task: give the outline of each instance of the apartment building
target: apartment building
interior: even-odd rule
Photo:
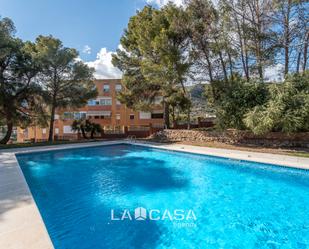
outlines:
[[[158,97],[155,101],[151,112],[139,112],[131,110],[117,100],[117,93],[122,90],[121,79],[103,79],[94,81],[98,91],[98,95],[96,99],[89,100],[86,106],[76,109],[69,108],[64,110],[58,110],[55,116],[54,131],[54,136],[57,138],[70,137],[74,138],[78,135],[72,131],[71,126],[74,120],[83,118],[90,119],[92,122],[100,124],[105,133],[121,133],[125,131],[125,129],[138,130],[148,129],[149,127],[160,128],[164,126],[163,110],[162,105],[162,98]],[[28,140],[35,140],[39,141],[48,139],[49,128],[35,127],[29,127],[26,129],[19,128],[17,134],[17,141],[22,142]]]

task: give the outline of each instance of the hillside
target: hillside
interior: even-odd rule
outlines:
[[[214,112],[207,106],[207,99],[205,95],[205,84],[197,84],[188,87],[189,91],[190,91],[192,104],[193,105],[191,113],[193,119],[199,117],[205,117]]]

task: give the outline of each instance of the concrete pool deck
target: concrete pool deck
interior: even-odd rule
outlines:
[[[40,214],[15,156],[15,154],[39,151],[46,151],[96,146],[103,145],[110,145],[124,143],[130,144],[133,142],[123,140],[117,141],[107,141],[49,146],[22,148],[14,149],[0,150],[0,248],[11,249],[50,249],[54,248]],[[296,157],[272,154],[232,150],[210,148],[177,144],[162,144],[143,142],[134,142],[133,144],[156,148],[164,149],[223,157],[239,160],[244,160],[297,168],[309,170],[309,158]]]

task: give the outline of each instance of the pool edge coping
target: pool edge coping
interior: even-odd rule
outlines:
[[[11,248],[18,249],[26,248],[22,246],[31,243],[37,243],[29,247],[33,249],[50,249],[54,248],[46,227],[24,176],[17,160],[16,154],[25,153],[50,151],[68,149],[92,147],[108,145],[125,144],[131,144],[160,149],[204,155],[212,156],[231,159],[248,161],[308,170],[309,170],[309,158],[297,157],[265,153],[221,149],[178,144],[167,144],[147,142],[136,142],[125,140],[118,140],[114,141],[101,141],[97,142],[69,144],[64,145],[44,146],[12,149],[0,151],[0,172],[6,167],[13,172],[7,172],[5,177],[14,178],[14,182],[3,184],[0,183],[0,193],[7,191],[10,184],[15,185],[15,191],[21,191],[28,199],[28,203],[23,203],[23,206],[18,206],[8,211],[4,211],[5,214],[0,213],[0,247],[4,245],[7,249]],[[34,234],[39,234],[43,237],[39,237],[40,241],[37,241]],[[16,210],[20,212],[25,212],[18,217],[16,217]],[[10,227],[10,231],[2,232],[6,226]],[[24,236],[16,237],[24,232],[25,233]],[[32,216],[31,221],[26,217]],[[4,222],[2,216],[6,216]],[[31,241],[26,235],[30,235]],[[30,233],[32,228],[34,233]],[[11,192],[13,195],[15,192]],[[13,238],[9,236],[11,234]]]

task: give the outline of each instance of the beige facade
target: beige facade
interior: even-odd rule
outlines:
[[[126,126],[129,129],[141,129],[149,127],[162,128],[164,124],[162,102],[161,98],[156,99],[153,108],[152,112],[139,112],[131,110],[117,100],[117,93],[122,90],[121,79],[107,79],[105,80],[94,80],[98,91],[98,95],[96,99],[89,100],[87,105],[81,108],[75,109],[58,110],[55,116],[54,131],[54,135],[58,138],[66,137],[69,138],[78,136],[71,129],[71,124],[75,119],[86,118],[91,120],[92,122],[100,124],[106,133],[116,131],[120,132],[124,131]],[[38,141],[48,139],[49,128],[33,127],[29,127],[26,129],[22,129],[18,128],[17,139],[18,142],[22,142],[28,140],[34,140]]]

